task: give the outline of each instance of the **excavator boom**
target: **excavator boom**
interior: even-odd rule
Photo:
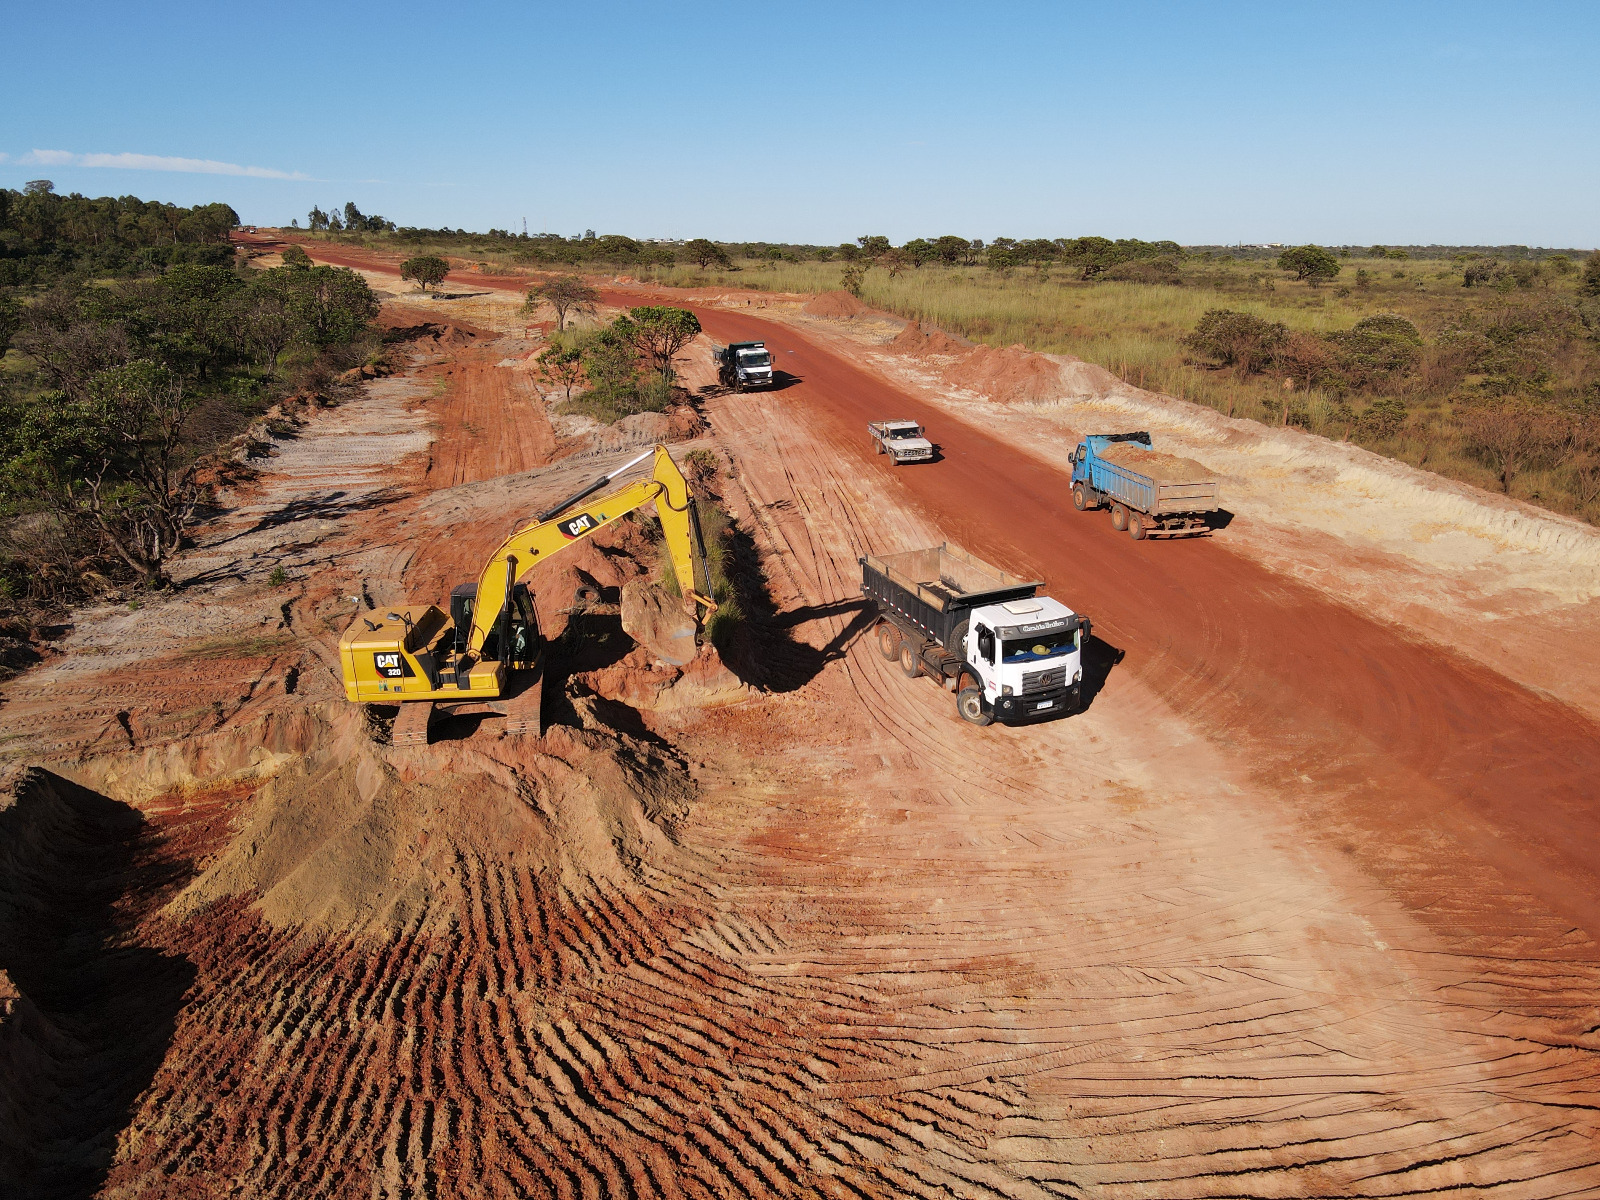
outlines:
[[[435,701],[497,700],[504,693],[513,666],[532,666],[538,655],[537,619],[530,592],[518,580],[523,573],[647,504],[655,503],[667,551],[686,602],[694,607],[696,619],[714,609],[701,531],[688,483],[664,446],[659,445],[590,484],[510,535],[488,559],[475,586],[458,588],[452,596],[449,616],[435,605],[409,606],[384,612],[382,620],[359,614],[340,641],[340,657],[347,697],[353,701]],[[653,459],[651,474],[597,500],[588,498],[646,459]]]

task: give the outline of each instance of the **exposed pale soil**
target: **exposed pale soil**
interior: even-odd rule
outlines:
[[[787,297],[754,314],[701,307],[713,337],[763,336],[796,383],[766,395],[720,395],[702,343],[684,357],[710,429],[678,424],[724,463],[718,486],[769,583],[771,613],[754,612],[740,704],[640,704],[664,669],[620,632],[620,594],[651,562],[643,534],[627,527],[535,574],[542,618],[578,655],[544,737],[497,737],[492,722],[457,721],[425,749],[383,745],[382,719],[339,699],[330,650],[357,603],[442,596],[522,517],[671,430],[666,422],[560,433],[527,368],[531,341],[492,295],[450,323],[482,334],[449,346],[412,342],[413,367],[298,428],[188,560],[187,588],[134,612],[81,613],[65,654],[0,690],[11,760],[50,768],[17,777],[0,813],[0,1085],[0,1191],[25,1196],[935,1195],[1124,1197],[1600,1194],[1600,975],[1594,879],[1596,749],[1593,720],[1448,642],[1465,600],[1423,633],[1366,599],[1365,588],[1451,572],[1401,538],[1268,521],[1246,506],[1213,539],[1139,546],[1065,503],[1066,425],[1111,401],[1065,397],[1031,406],[947,389],[940,361],[885,348],[893,332],[804,317]],[[1092,704],[1080,717],[1022,729],[961,725],[948,695],[879,658],[866,638],[856,558],[951,537],[1031,575],[1096,619]],[[871,458],[862,414],[924,419],[945,460],[897,470]],[[1507,557],[1546,614],[1590,611],[1557,591],[1567,542],[1534,556],[1508,535]],[[1158,440],[1190,419],[1182,409],[1139,398]],[[1040,369],[998,350],[1001,377],[1038,381]],[[1495,557],[1484,554],[1471,597],[1493,594]],[[1430,510],[1398,476],[1391,503]],[[574,606],[577,584],[599,586],[603,604]]]

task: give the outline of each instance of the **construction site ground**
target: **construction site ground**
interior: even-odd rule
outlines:
[[[386,294],[384,322],[409,329],[404,370],[273,426],[258,469],[174,569],[182,586],[141,605],[83,610],[43,663],[0,687],[10,789],[0,823],[0,1191],[18,1196],[1082,1196],[1171,1198],[1460,1194],[1515,1198],[1600,1196],[1600,541],[1593,530],[1298,433],[1248,425],[1129,388],[1084,363],[972,347],[881,315],[763,294],[675,293],[717,341],[766,339],[784,386],[747,395],[716,388],[706,337],[680,359],[696,407],[603,425],[563,415],[533,369],[542,327],[518,311],[526,280],[455,272],[448,300],[406,294],[391,260],[347,247],[310,245],[315,258],[360,268]],[[750,612],[741,686],[715,665],[665,669],[620,633],[612,593],[650,565],[640,534],[620,531],[533,573],[541,614],[566,656],[543,736],[498,737],[492,717],[440,722],[428,747],[388,746],[384,713],[343,701],[334,647],[357,611],[444,596],[522,519],[660,439],[713,452],[719,492],[771,602]],[[905,679],[872,645],[856,559],[948,539],[1027,577],[1094,620],[1086,712],[1025,728],[967,726],[933,681]],[[1139,544],[1071,505],[1065,461],[1080,433],[1139,426],[1220,474],[1228,519],[1209,537]],[[941,460],[897,469],[873,453],[865,422],[903,416],[925,422]],[[613,281],[609,307],[668,296]],[[600,588],[600,606],[574,604],[578,583]]]

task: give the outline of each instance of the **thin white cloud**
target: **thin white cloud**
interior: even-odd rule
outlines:
[[[66,151],[34,149],[19,159],[19,163],[48,166],[71,166],[204,174],[301,181],[311,178],[299,172],[287,172],[270,168],[242,165],[212,160],[130,153],[98,153],[80,154]]]

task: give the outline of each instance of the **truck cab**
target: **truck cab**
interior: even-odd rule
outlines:
[[[979,711],[986,710],[1001,721],[1016,721],[1076,710],[1081,706],[1082,642],[1088,631],[1089,622],[1062,603],[1046,596],[1033,596],[980,607],[971,611],[965,643],[967,674],[976,679],[981,699],[970,697]],[[963,710],[962,715],[971,721],[975,716]]]
[[[890,420],[869,423],[869,431],[876,443],[880,454],[887,453],[896,465],[905,462],[933,461],[934,447],[925,435],[926,431],[921,424],[913,420]]]
[[[755,388],[770,388],[774,381],[772,357],[762,341],[732,344],[713,353],[719,365],[719,382],[737,392]]]

